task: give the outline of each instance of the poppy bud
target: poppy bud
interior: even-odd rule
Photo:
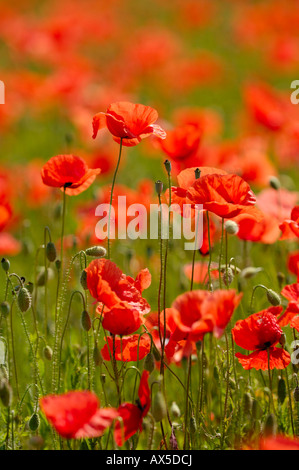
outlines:
[[[53,360],[52,359],[53,353],[52,348],[48,345],[46,345],[43,350],[44,357],[49,361]]]
[[[29,292],[25,287],[21,287],[19,290],[17,300],[20,311],[24,313],[28,311],[31,306],[31,300],[32,302],[31,296]]]
[[[281,300],[279,295],[274,291],[272,289],[268,289],[267,292],[267,298],[270,303],[274,306],[279,306],[281,304]]]
[[[154,418],[156,422],[162,421],[165,417],[167,415],[167,411],[165,399],[163,393],[159,390],[154,397],[152,405],[152,413]]]
[[[284,273],[280,272],[277,273],[277,279],[280,287],[281,289],[284,284],[285,282],[285,277]]]
[[[249,279],[253,277],[259,273],[263,271],[263,268],[257,267],[258,268],[252,267],[247,267],[242,270],[240,276],[244,279]]]
[[[298,384],[295,388],[293,393],[295,402],[299,402],[299,388]]]
[[[272,188],[276,190],[279,190],[281,186],[280,182],[278,178],[274,176],[271,176],[269,179],[269,183]]]
[[[101,374],[100,378],[102,385],[104,385],[106,381],[106,375],[105,374]]]
[[[62,205],[63,204],[59,203],[55,206],[54,211],[54,219],[59,220],[62,216]]]
[[[234,275],[232,270],[229,266],[225,272],[224,271],[223,278],[224,284],[228,287],[233,281],[234,279]]]
[[[170,413],[174,416],[172,417],[178,418],[180,417],[181,413],[179,408],[176,402],[172,402],[170,409]]]
[[[239,225],[235,222],[231,220],[227,220],[224,225],[224,227],[227,233],[232,235],[236,235],[238,233],[239,229]]]
[[[47,258],[50,262],[54,262],[56,258],[57,255],[56,248],[53,242],[48,242],[46,246],[46,254]]]
[[[263,431],[264,437],[275,436],[277,428],[276,418],[275,418],[274,414],[269,414],[264,425],[264,433]]]
[[[36,431],[39,427],[40,423],[40,419],[38,413],[33,413],[29,421],[29,429],[32,431]]]
[[[94,247],[87,248],[85,252],[86,252],[87,255],[91,257],[95,257],[97,258],[106,256],[106,250],[104,247],[100,246],[92,246]]]
[[[10,304],[6,301],[5,301],[1,303],[0,308],[1,313],[5,319],[6,318],[7,318],[10,312]]]
[[[4,258],[2,258],[1,263],[2,267],[5,272],[8,272],[10,268],[10,263],[8,259]]]
[[[159,180],[155,182],[155,186],[156,192],[159,196],[162,193],[163,189],[163,185],[162,181]]]
[[[83,270],[80,277],[80,283],[82,287],[84,290],[88,290],[87,279],[87,272],[84,270]]]
[[[96,366],[100,366],[101,365],[103,361],[102,356],[100,350],[97,345],[94,347],[93,354],[93,359]]]
[[[50,280],[54,278],[54,273],[52,269],[48,267],[46,271],[44,267],[42,267],[37,278],[37,279],[36,283],[37,287],[42,287],[45,285],[46,281]],[[46,278],[47,276],[47,280]]]
[[[144,363],[144,370],[146,370],[150,372],[150,373],[154,370],[155,366],[155,358],[152,352],[150,352],[146,357]]]
[[[7,380],[6,379],[2,379],[0,382],[0,398],[2,402],[3,406],[8,407],[11,405],[12,399],[12,389]]]
[[[217,365],[215,365],[213,371],[213,375],[215,380],[218,382],[219,380],[220,375],[219,374],[219,369]]]
[[[280,338],[279,342],[282,347],[284,347],[286,343],[286,335],[283,333]]]
[[[160,361],[161,357],[160,353],[156,347],[153,347],[153,354],[155,358],[156,361]]]
[[[168,174],[169,176],[171,172],[172,167],[171,164],[171,163],[167,158],[164,162],[164,165],[166,170]]]
[[[60,271],[61,267],[61,260],[57,259],[55,262],[55,264],[57,271]]]
[[[89,315],[87,311],[85,309],[82,313],[81,318],[81,324],[82,328],[86,331],[89,331],[91,328],[91,320]]]
[[[252,403],[252,417],[254,420],[257,419],[262,416],[263,411],[262,410],[257,400],[255,398]]]
[[[199,179],[201,175],[201,170],[198,168],[197,167],[194,171],[195,175],[195,179]]]
[[[194,416],[191,416],[190,418],[189,427],[191,434],[192,434],[196,433],[197,429],[197,427],[196,420]]]
[[[283,404],[285,400],[286,396],[286,386],[285,382],[283,378],[279,378],[278,383],[278,398],[281,404]]]
[[[252,405],[252,398],[250,394],[251,393],[245,392],[243,398],[243,403],[244,413],[248,415],[249,414],[251,413]]]

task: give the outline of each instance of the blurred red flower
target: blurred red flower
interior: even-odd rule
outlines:
[[[136,334],[128,337],[115,338],[115,360],[118,361],[128,362],[142,360],[150,351],[151,345],[151,341],[148,335],[141,335]],[[104,360],[110,361],[113,350],[113,339],[110,337],[107,338],[108,346],[106,343],[101,350],[101,353]]]
[[[45,185],[65,189],[66,194],[71,196],[79,194],[88,188],[92,184],[96,177],[101,171],[100,169],[89,169],[83,159],[74,155],[59,155],[51,158],[44,166],[41,171],[42,179]]]
[[[191,157],[195,155],[198,149],[200,142],[201,137],[201,133],[198,128],[192,125],[185,125],[179,126],[167,132],[167,136],[165,140],[158,142],[162,150],[170,159],[177,160],[183,160]]]
[[[67,439],[93,438],[102,435],[106,428],[110,426],[112,422],[118,415],[117,410],[112,408],[99,409],[99,400],[95,394],[87,391],[73,391],[60,395],[49,395],[40,399],[40,406],[46,417],[51,424],[60,435]]]
[[[279,227],[282,232],[282,234],[280,238],[282,240],[292,238],[294,238],[294,235],[299,238],[299,206],[296,206],[292,209],[291,214],[291,218],[283,221],[279,226]]]
[[[281,306],[269,308],[260,312],[253,314],[244,320],[238,320],[232,331],[233,339],[237,345],[243,348],[254,352],[248,355],[237,353],[235,355],[245,370],[253,369],[260,370],[268,370],[268,349],[270,358],[270,369],[283,369],[287,367],[290,362],[290,354],[282,348],[274,347],[279,341],[283,332],[276,317],[283,311]]]
[[[114,140],[118,142],[122,139],[122,144],[126,146],[134,146],[141,142],[142,139],[154,134],[161,139],[165,139],[166,135],[165,131],[155,123],[158,118],[158,114],[156,110],[148,106],[140,104],[135,104],[128,102],[118,102],[110,105],[108,108],[106,113],[99,113],[94,116],[93,121],[93,138],[96,138],[98,131],[104,128],[107,128],[113,136]]]
[[[137,405],[127,403],[123,403],[118,409],[119,416],[121,417],[123,422],[122,424],[118,421],[115,426],[114,437],[115,441],[118,446],[122,446],[124,443],[126,441],[138,431],[142,431],[142,425],[143,419],[147,414],[150,408],[151,401],[150,398],[150,391],[148,383],[149,371],[143,371],[141,378],[138,392],[138,396]]]

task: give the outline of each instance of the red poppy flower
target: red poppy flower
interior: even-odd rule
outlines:
[[[148,106],[145,106],[141,104],[135,104],[128,102],[118,102],[110,105],[108,108],[106,113],[99,113],[94,116],[93,121],[93,138],[96,138],[98,131],[104,128],[108,128],[115,141],[119,143],[122,138],[122,144],[126,146],[135,146],[143,139],[153,134],[162,139],[166,139],[166,133],[161,127],[156,124],[154,124],[158,118],[158,114],[156,110]]]
[[[282,240],[297,237],[299,238],[299,206],[296,206],[292,209],[291,214],[291,218],[286,220],[279,225],[279,227],[282,232],[282,234],[280,238]]]
[[[125,306],[138,310],[140,314],[145,314],[150,311],[150,307],[145,299],[141,295],[143,290],[149,287],[151,280],[151,276],[147,268],[143,270],[137,275],[135,280],[129,276],[124,275],[116,264],[109,260],[105,259],[94,259],[86,269],[87,275],[87,282],[88,288],[91,294],[98,302],[102,302],[106,307],[111,308],[123,302]]]
[[[280,294],[290,301],[289,302],[285,311],[279,319],[279,325],[282,327],[287,326],[289,323],[291,327],[296,327],[297,321],[291,325],[291,323],[296,316],[299,315],[299,283],[290,285],[286,285],[282,290]]]
[[[119,416],[122,418],[123,423],[117,422],[115,426],[114,438],[117,445],[122,446],[126,440],[127,440],[132,436],[138,431],[142,431],[142,425],[143,419],[147,414],[150,408],[151,401],[150,398],[150,391],[148,383],[149,371],[143,371],[141,378],[139,387],[137,405],[126,403],[122,404],[118,409]]]
[[[232,219],[239,224],[239,229],[237,235],[241,240],[248,240],[254,242],[258,242],[266,244],[272,244],[276,242],[279,238],[280,233],[278,223],[276,219],[268,215],[260,213],[262,220],[257,219],[254,215],[248,214],[241,214]]]
[[[115,359],[118,361],[128,362],[142,360],[145,356],[149,354],[151,346],[151,341],[149,336],[145,334],[141,336],[137,334],[127,337],[115,338]],[[103,359],[108,361],[111,360],[111,357],[113,349],[113,339],[110,337],[107,338],[108,343],[101,350],[101,352]]]
[[[277,131],[281,129],[286,120],[283,103],[280,97],[269,86],[262,84],[250,84],[245,89],[245,100],[250,113],[255,120],[272,131]]]
[[[18,254],[21,250],[22,247],[20,242],[17,240],[11,235],[9,233],[3,232],[4,233],[0,233],[0,254],[1,256],[5,255],[6,256],[10,255],[12,256]]]
[[[268,188],[260,192],[257,196],[257,204],[261,211],[271,217],[280,222],[280,223],[289,218],[292,209],[296,204],[298,200],[299,193],[289,191],[283,188],[278,191],[272,188]]]
[[[193,204],[202,204],[204,209],[208,210],[223,218],[228,218],[233,217],[251,208],[255,204],[256,199],[248,184],[243,179],[236,175],[231,175],[209,174],[196,180],[187,192],[187,201]]]
[[[261,439],[260,442],[259,446],[260,450],[299,450],[299,440],[297,439],[290,438],[285,436],[273,436],[263,439]]]
[[[139,310],[129,305],[125,302],[120,302],[120,303],[110,308],[104,308],[103,313],[104,317],[102,323],[103,328],[109,332],[114,335],[118,335],[122,336],[131,334],[135,332],[139,329],[143,322],[143,318],[141,315]],[[97,309],[97,313],[101,315],[102,309],[102,305],[101,303]]]
[[[52,157],[44,166],[41,171],[42,179],[45,185],[65,189],[66,194],[71,195],[77,195],[84,191],[92,184],[96,177],[101,171],[100,169],[89,169],[82,158],[72,155],[57,155],[59,156]]]
[[[165,140],[158,142],[163,152],[170,158],[174,160],[183,160],[191,157],[197,152],[200,142],[201,136],[201,132],[195,126],[191,125],[186,125],[177,127],[170,131],[168,131],[167,136]]]
[[[202,262],[198,261],[200,262],[195,262],[194,266],[193,281],[196,283],[200,284],[204,284],[207,282],[208,278],[208,262]],[[211,264],[211,275],[214,279],[219,278],[218,265],[217,263],[213,262]],[[189,278],[187,279],[191,280],[192,274],[192,263],[191,263],[184,265],[184,274]]]
[[[5,227],[11,218],[12,214],[12,212],[11,208],[8,203],[1,203],[0,201],[0,232]]]
[[[289,271],[297,276],[297,280],[299,283],[299,251],[294,251],[296,252],[289,253],[287,262],[287,266]]]
[[[270,369],[284,369],[290,362],[290,354],[283,349],[275,346],[279,341],[283,332],[278,322],[277,317],[282,311],[282,307],[277,307],[271,307],[267,309],[249,316],[244,320],[238,320],[232,331],[233,337],[236,344],[241,347],[248,350],[254,351],[252,354],[246,355],[239,353],[235,355],[245,370],[254,368],[257,370],[268,370],[268,349],[270,357]]]
[[[178,341],[187,340],[186,347],[186,356],[191,350],[191,342],[201,341],[206,333],[212,333],[218,338],[221,336],[231,317],[235,309],[241,300],[242,294],[237,295],[234,290],[219,290],[212,292],[201,290],[195,290],[183,294],[177,297],[172,306],[177,313],[175,317],[176,328],[170,338],[166,348],[168,350],[173,347],[173,343]]]
[[[118,415],[117,409],[109,408],[99,409],[99,401],[96,395],[87,391],[73,391],[60,395],[49,395],[40,399],[40,404],[41,408],[48,420],[59,434],[67,439],[93,438],[102,435],[106,428],[110,426],[112,422]]]

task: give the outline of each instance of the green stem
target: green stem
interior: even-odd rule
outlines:
[[[122,139],[121,137],[120,142],[119,155],[115,171],[113,177],[112,185],[111,189],[110,200],[109,210],[108,223],[107,243],[107,257],[109,260],[111,256],[110,241],[110,237],[111,215],[111,211],[113,199],[113,194],[116,178],[118,171],[121,158],[122,150]]]

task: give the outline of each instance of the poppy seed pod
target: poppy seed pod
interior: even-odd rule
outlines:
[[[263,431],[264,437],[275,436],[277,428],[277,423],[274,414],[269,414],[264,425],[264,433]]]
[[[234,275],[232,270],[229,266],[225,272],[224,271],[223,278],[224,284],[228,287],[233,281],[234,279]]]
[[[85,252],[86,252],[87,255],[91,257],[95,257],[97,258],[106,256],[106,250],[104,247],[100,246],[92,246],[94,247],[87,248]]]
[[[53,242],[48,242],[46,248],[46,254],[47,258],[50,262],[54,262],[56,258],[57,255],[56,248]]]
[[[281,300],[279,294],[278,294],[274,291],[272,289],[268,289],[267,292],[267,298],[270,303],[274,306],[279,306],[281,304]]]
[[[271,176],[269,179],[269,181],[270,187],[276,190],[279,190],[281,186],[280,182],[278,178],[274,176]]]
[[[23,313],[27,312],[30,309],[32,300],[31,296],[29,292],[25,287],[21,287],[19,290],[17,299],[19,310]]]
[[[48,345],[46,346],[45,347],[43,351],[44,357],[49,361],[53,360],[52,359],[53,353],[52,348]]]
[[[91,320],[89,315],[87,311],[85,309],[82,313],[81,318],[81,323],[82,327],[85,331],[89,331],[91,328]]]
[[[152,352],[151,352],[145,357],[144,364],[144,370],[146,370],[150,372],[150,373],[154,370],[155,366],[155,358]]]
[[[224,227],[227,233],[232,235],[236,235],[238,233],[239,229],[239,225],[235,222],[232,220],[227,220],[224,225]]]
[[[171,164],[171,163],[167,158],[164,162],[164,165],[166,170],[168,174],[169,176],[171,172],[172,167]]]
[[[167,414],[167,411],[165,399],[163,393],[159,390],[155,395],[153,400],[152,407],[152,413],[154,418],[156,422],[159,422],[163,420]]]
[[[10,268],[10,263],[8,259],[4,258],[2,258],[1,263],[2,267],[5,272],[8,272]]]
[[[0,308],[1,313],[5,319],[6,318],[7,318],[9,314],[10,310],[10,304],[6,301],[5,301],[1,303]]]
[[[156,192],[159,196],[163,191],[163,182],[159,180],[155,182],[155,186]]]
[[[84,270],[83,270],[80,277],[80,283],[82,287],[84,290],[88,290],[87,279],[87,272]]]
[[[33,413],[29,421],[29,429],[32,431],[36,431],[39,427],[40,423],[40,419],[38,413]]]
[[[280,378],[278,381],[278,395],[279,401],[282,405],[284,403],[286,396],[286,386],[285,382],[283,378]]]
[[[299,402],[299,386],[297,385],[294,390],[293,394],[295,402]]]

